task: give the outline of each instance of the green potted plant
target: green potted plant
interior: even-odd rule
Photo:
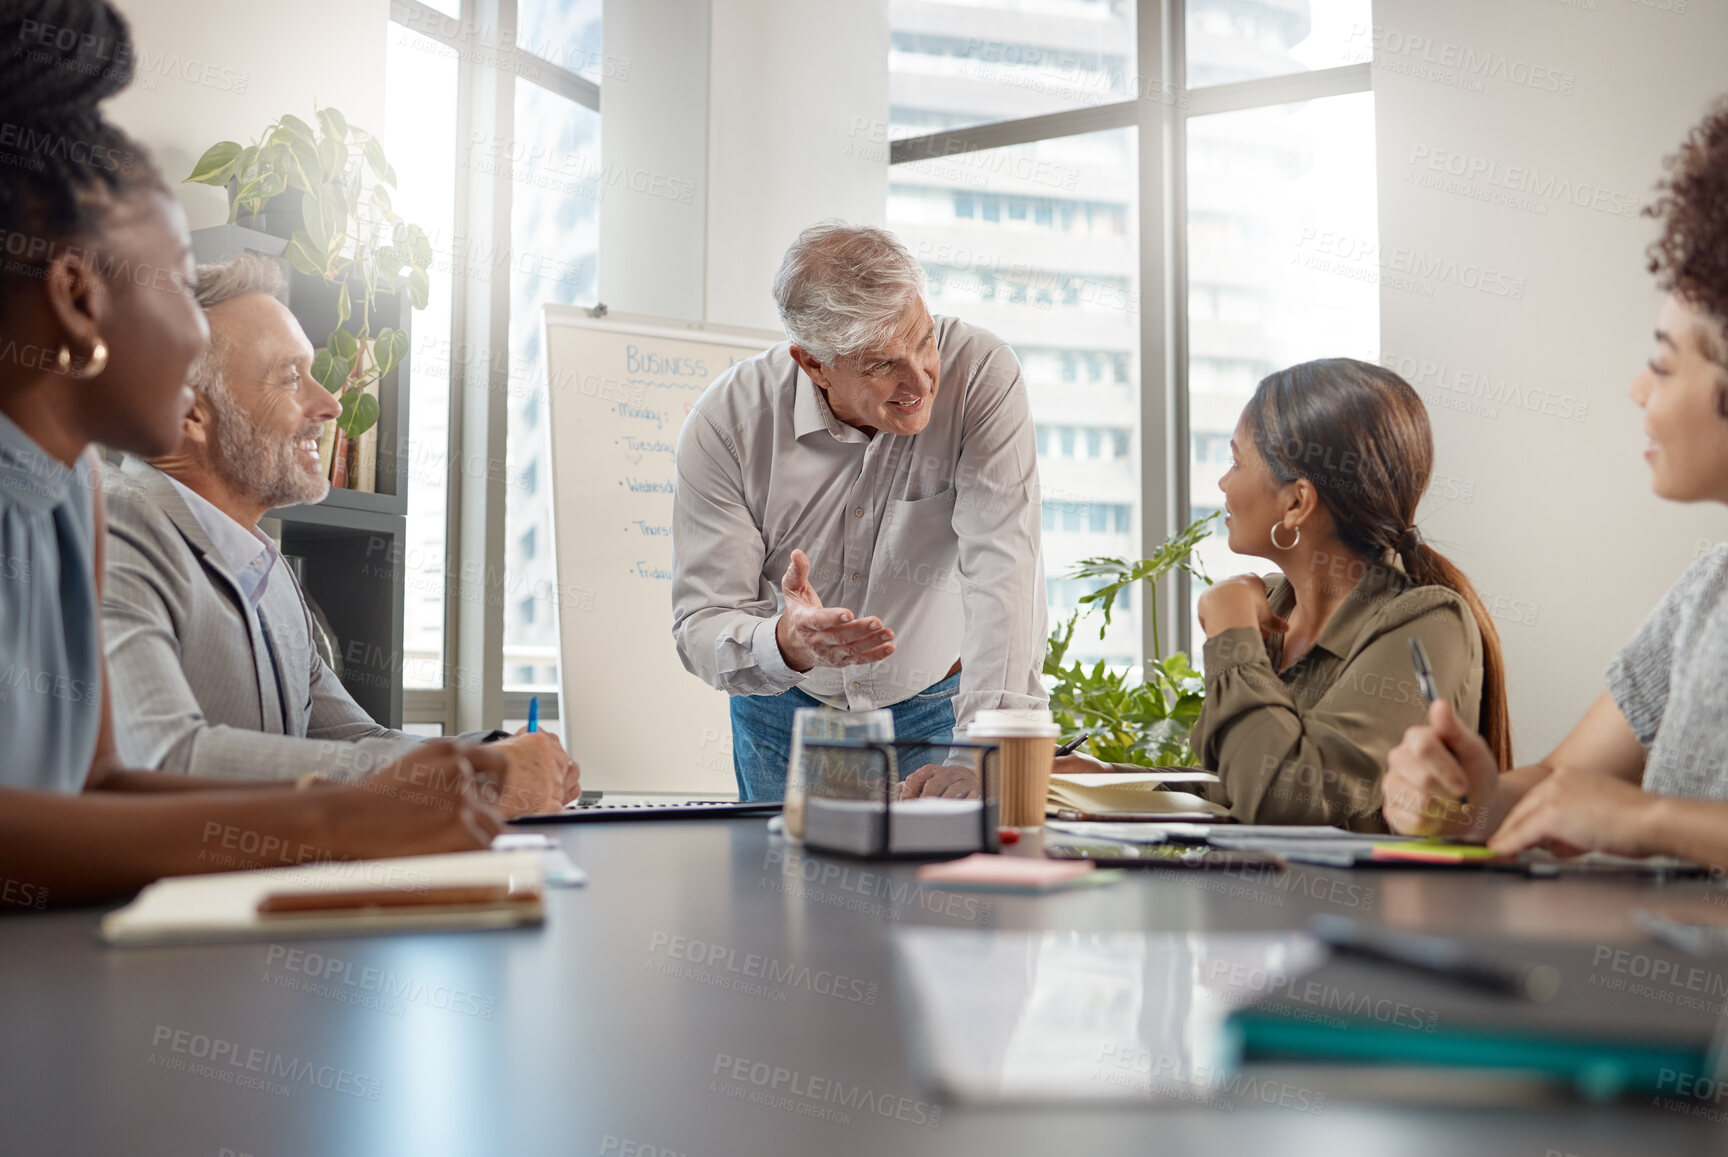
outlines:
[[[1150,556],[1136,562],[1115,558],[1084,558],[1069,575],[1075,578],[1103,578],[1109,581],[1080,599],[1081,606],[1050,635],[1043,673],[1051,683],[1051,710],[1064,731],[1092,731],[1087,751],[1106,762],[1152,766],[1191,765],[1196,761],[1188,739],[1203,702],[1205,682],[1186,654],[1180,651],[1164,656],[1158,649],[1158,581],[1177,568],[1210,585],[1211,580],[1191,554],[1210,535],[1215,514],[1199,519],[1163,543]],[[1096,611],[1103,615],[1098,637],[1103,638],[1117,597],[1126,588],[1145,582],[1155,655],[1145,663],[1143,679],[1131,680],[1129,671],[1110,670],[1102,660],[1089,670],[1079,661],[1065,662],[1080,618]]]
[[[336,108],[314,109],[317,128],[289,113],[272,122],[251,145],[224,140],[208,148],[186,180],[229,189],[231,223],[259,222],[288,240],[284,255],[296,270],[337,287],[336,326],[313,360],[312,375],[342,402],[334,475],[339,486],[345,463],[341,444],[358,438],[377,423],[380,403],[371,388],[407,356],[409,343],[406,331],[388,326],[372,331],[372,310],[380,294],[404,294],[415,310],[427,306],[432,248],[425,230],[402,220],[390,203],[397,178],[377,137],[349,123]]]

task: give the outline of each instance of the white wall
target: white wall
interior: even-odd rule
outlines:
[[[209,145],[225,139],[251,143],[268,123],[285,112],[310,120],[314,104],[337,107],[349,120],[375,133],[384,131],[384,73],[389,0],[296,0],[295,4],[261,6],[222,0],[117,0],[131,24],[137,57],[134,84],[107,107],[110,117],[146,147],[185,207],[193,229],[225,223],[228,211],[225,191],[206,186],[178,184]]]
[[[1510,696],[1520,760],[1543,754],[1602,689],[1602,673],[1612,654],[1704,544],[1728,536],[1720,507],[1681,507],[1656,499],[1649,491],[1640,413],[1625,396],[1648,352],[1659,297],[1641,263],[1655,224],[1622,210],[1648,199],[1664,158],[1728,82],[1720,48],[1728,43],[1728,5],[1681,0],[1374,0],[1383,359],[1412,381],[1430,406],[1441,479],[1422,512],[1426,533],[1474,578],[1495,608],[1510,672]],[[1436,190],[1417,182],[1445,177],[1444,165],[1466,170]],[[1496,204],[1484,198],[1512,192],[1530,203]],[[1426,167],[1444,149],[1441,172]]]
[[[598,299],[614,310],[702,321],[705,253],[709,30],[708,0],[606,0],[603,10],[605,56],[627,64],[602,82],[601,144],[603,172],[627,174],[617,185],[609,185],[601,207]]]
[[[706,274],[706,321],[779,330],[771,293],[771,281],[787,246],[804,226],[827,217],[845,217],[861,224],[882,225],[886,214],[889,22],[887,0],[712,0],[708,148],[708,256]]]
[[[682,188],[695,181],[695,197],[674,199],[609,192],[602,211],[599,297],[613,310],[778,330],[770,286],[784,250],[802,226],[830,216],[879,225],[886,215],[888,0],[607,0],[604,15],[606,55],[629,63],[628,76],[603,82],[602,155],[606,168],[664,174]]]

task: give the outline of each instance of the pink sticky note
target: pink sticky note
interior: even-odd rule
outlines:
[[[918,871],[919,881],[938,887],[1027,891],[1043,891],[1063,886],[1090,874],[1096,869],[1090,860],[1050,860],[1028,857],[976,853],[961,859],[923,866]]]

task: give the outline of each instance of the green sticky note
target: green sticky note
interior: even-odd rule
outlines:
[[[1418,840],[1373,845],[1374,860],[1399,860],[1434,863],[1462,863],[1495,860],[1508,858],[1486,847],[1478,845],[1452,843],[1436,840]]]

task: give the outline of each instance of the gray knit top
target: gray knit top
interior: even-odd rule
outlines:
[[[1610,692],[1648,754],[1642,784],[1644,789],[1662,795],[1728,799],[1728,599],[1728,545],[1719,546],[1689,567],[1609,665],[1606,680]]]

